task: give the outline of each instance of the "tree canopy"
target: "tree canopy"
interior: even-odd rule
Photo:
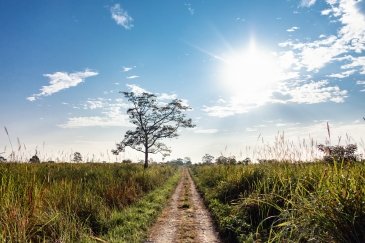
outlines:
[[[129,115],[130,122],[136,126],[134,130],[128,130],[120,143],[116,144],[117,148],[111,151],[115,154],[124,151],[126,147],[130,147],[145,154],[144,167],[148,168],[148,155],[160,153],[164,156],[169,155],[171,151],[161,140],[165,138],[173,138],[178,136],[177,130],[181,127],[190,128],[195,126],[192,122],[192,120],[187,118],[184,112],[192,108],[184,104],[182,100],[178,99],[175,99],[168,103],[164,103],[158,102],[157,96],[155,94],[144,92],[140,94],[137,94],[133,92],[122,92],[127,99],[131,104],[132,107],[127,110],[127,114]]]

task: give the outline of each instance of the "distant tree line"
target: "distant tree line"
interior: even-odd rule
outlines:
[[[214,156],[213,156],[209,154],[205,154],[202,158],[202,163],[207,164],[209,164],[214,162],[217,164],[243,164],[247,165],[247,164],[251,163],[251,159],[249,158],[248,157],[242,160],[237,160],[235,156],[227,156],[221,155],[214,160]]]

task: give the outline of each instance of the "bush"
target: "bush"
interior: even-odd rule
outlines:
[[[33,155],[29,161],[31,163],[40,163],[40,160],[38,156],[36,155],[34,155],[34,157]]]
[[[322,144],[321,144],[317,146],[319,150],[323,152],[325,154],[323,158],[324,161],[328,163],[334,163],[334,161],[339,162],[353,162],[357,160],[357,155],[355,155],[355,153],[357,149],[357,145],[353,144],[349,144],[345,147],[340,145],[332,146],[326,146]]]

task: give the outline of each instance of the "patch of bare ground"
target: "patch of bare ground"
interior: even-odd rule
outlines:
[[[147,242],[156,243],[179,242],[189,243],[202,242],[208,242],[210,243],[221,242],[218,237],[218,234],[215,230],[209,213],[205,207],[203,202],[189,173],[188,169],[184,168],[180,181],[171,199],[154,225],[150,230],[149,236]]]

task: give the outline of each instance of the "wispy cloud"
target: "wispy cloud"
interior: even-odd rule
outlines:
[[[127,67],[123,66],[122,68],[122,72],[127,72],[133,69],[135,67]]]
[[[358,1],[352,0],[343,0],[339,1],[327,0],[327,4],[331,7],[322,11],[322,14],[328,15],[331,21],[335,21],[339,23],[340,27],[336,34],[329,35],[323,38],[308,42],[292,41],[290,40],[279,44],[279,46],[291,48],[295,53],[297,59],[302,67],[307,69],[307,71],[317,71],[326,66],[327,64],[336,62],[336,58],[346,55],[350,56],[355,63],[359,61],[353,54],[360,53],[365,50],[365,17],[359,10],[357,6]],[[309,3],[313,1],[305,1]]]
[[[115,99],[115,100],[100,98],[87,100],[83,106],[84,110],[91,110],[96,113],[95,109],[100,111],[97,115],[89,116],[80,116],[72,117],[68,118],[67,122],[63,124],[59,125],[59,127],[66,128],[96,127],[130,127],[131,125],[129,122],[128,116],[126,114],[126,110],[129,106],[121,99]]]
[[[365,57],[363,56],[356,57],[348,56],[347,58],[349,61],[350,62],[346,64],[341,67],[343,69],[349,69],[356,68],[359,73],[363,75],[365,75]],[[365,43],[365,40],[364,41]]]
[[[88,116],[84,117],[72,117],[68,119],[68,121],[64,124],[59,125],[59,127],[66,128],[72,128],[91,127],[122,127],[131,126],[128,122],[128,118],[126,117],[122,117],[122,119],[111,119],[110,117],[104,116]]]
[[[365,92],[365,81],[357,81],[356,84],[358,85],[362,85],[364,89],[360,90],[360,92]]]
[[[185,3],[185,5],[187,8],[187,9],[191,15],[194,15],[195,11],[195,9],[193,9],[191,3]]]
[[[292,27],[286,30],[288,32],[293,32],[300,29],[299,27],[295,26]]]
[[[325,9],[321,11],[321,14],[326,16],[327,15],[328,15],[333,11],[330,9]]]
[[[301,0],[300,6],[303,7],[310,7],[316,3],[316,0]]]
[[[221,118],[249,112],[252,109],[258,106],[259,105],[248,104],[242,101],[232,98],[224,104],[220,103],[215,104],[217,105],[207,106],[203,106],[202,110],[208,114],[210,116],[217,117]]]
[[[132,92],[137,94],[148,93],[152,93],[142,88],[135,84],[128,84],[126,85],[131,91]]]
[[[110,9],[111,15],[113,20],[119,25],[123,27],[128,30],[132,28],[134,26],[133,23],[133,18],[122,8],[120,4],[114,4]]]
[[[283,92],[284,95],[289,95],[290,98],[282,102],[286,103],[290,102],[297,103],[313,104],[331,101],[337,103],[343,103],[348,93],[346,90],[342,90],[337,86],[329,86],[329,82],[326,80],[308,83]]]
[[[356,70],[352,69],[354,70],[350,70],[339,73],[334,73],[327,76],[329,77],[341,79],[348,77],[356,72]]]
[[[136,79],[140,77],[141,76],[135,75],[132,75],[130,76],[125,77],[128,79]]]
[[[202,134],[214,134],[218,132],[220,130],[216,129],[198,129],[193,131],[195,132],[193,133]]]
[[[158,98],[161,100],[170,100],[177,99],[177,94],[171,93],[173,94],[162,93],[160,94],[159,94]]]
[[[107,104],[107,100],[106,100],[103,98],[99,98],[95,99],[91,99],[87,100],[85,104],[84,105],[84,109],[88,109],[92,110],[100,108],[102,108]]]
[[[32,101],[36,101],[34,100],[38,99],[43,96],[49,96],[62,90],[72,87],[74,87],[83,82],[86,78],[98,75],[98,73],[97,72],[86,69],[85,71],[81,72],[68,73],[64,72],[56,72],[52,74],[46,74],[42,75],[50,79],[49,84],[50,85],[44,86],[40,89],[40,93],[27,97],[27,100]]]
[[[305,104],[314,104],[326,102],[343,103],[348,95],[348,91],[340,89],[337,85],[331,85],[326,79],[321,81],[312,81],[308,83],[294,83],[290,85],[284,83],[279,89],[270,91],[268,94],[260,99],[249,102],[243,99],[232,97],[224,103],[217,101],[215,105],[207,106],[203,106],[202,110],[210,116],[222,118],[245,113],[249,112],[254,109],[269,103],[277,103],[286,104],[290,103]]]

